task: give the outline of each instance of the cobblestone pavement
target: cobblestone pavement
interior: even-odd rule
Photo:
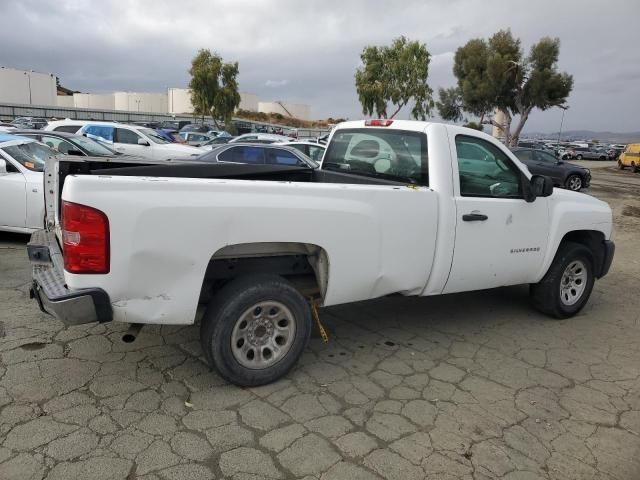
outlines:
[[[606,168],[595,170],[592,194],[607,200],[615,207],[617,252],[611,274],[597,283],[590,303],[578,317],[560,322],[547,319],[529,308],[526,286],[423,299],[392,297],[321,311],[332,341],[326,346],[315,337],[297,369],[280,382],[260,388],[242,389],[224,383],[204,364],[196,327],[146,327],[133,345],[120,341],[124,325],[87,325],[66,329],[58,322],[40,313],[27,293],[30,275],[23,236],[0,235],[0,479],[192,479],[377,479],[605,479],[637,480],[640,476],[640,272],[638,245],[640,238],[640,177]]]

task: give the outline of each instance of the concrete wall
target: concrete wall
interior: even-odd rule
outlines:
[[[114,109],[124,111],[158,113],[167,113],[168,107],[167,94],[159,93],[120,92],[114,92]]]
[[[191,100],[190,90],[183,88],[169,88],[167,96],[168,98],[168,113],[175,114],[192,113],[194,109]],[[254,94],[244,92],[240,92],[241,100],[238,108],[240,109],[257,112],[258,110],[258,97]]]
[[[19,70],[10,68],[0,67],[0,102],[32,105],[57,106],[56,78],[54,74]]]
[[[189,114],[193,113],[193,107],[191,100],[190,90],[183,88],[168,88],[168,113],[173,114]]]
[[[304,120],[310,120],[310,106],[303,104],[295,104],[284,102],[258,102],[258,111],[265,113],[279,113],[286,117],[292,117]]]
[[[75,107],[74,100],[74,96],[72,95],[58,95],[56,101],[56,105],[60,107],[66,107],[64,108],[71,107]]]
[[[259,103],[258,100],[258,96],[250,93],[240,92],[241,99],[240,104],[238,108],[244,110],[255,112],[259,111],[258,108]]]
[[[77,108],[102,109],[115,110],[114,95],[112,94],[96,94],[74,93],[73,98],[73,106]]]

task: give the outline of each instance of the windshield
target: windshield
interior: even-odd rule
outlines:
[[[101,144],[93,140],[86,137],[81,136],[77,136],[72,139],[74,143],[75,143],[84,149],[89,155],[94,156],[113,156],[116,152]]]
[[[34,142],[30,142],[30,143],[8,146],[1,149],[26,168],[32,171],[43,172],[46,160],[50,157],[56,156],[57,152],[44,145]]]
[[[322,168],[335,170],[367,176],[380,177],[407,183],[427,185],[427,143],[425,134],[418,132],[365,128],[363,129],[346,129],[337,131],[334,135],[323,160]]]
[[[160,135],[159,133],[154,130],[146,128],[144,129],[140,129],[139,131],[145,135],[152,141],[155,143],[160,144],[166,144],[171,143]]]

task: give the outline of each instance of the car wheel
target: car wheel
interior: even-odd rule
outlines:
[[[639,167],[634,163],[636,162],[632,162],[631,165],[631,171],[634,173],[638,173],[640,171]]]
[[[530,292],[533,304],[540,311],[550,316],[560,319],[571,317],[580,311],[588,301],[594,285],[593,257],[589,249],[579,243],[568,242],[561,244],[547,273],[539,283],[530,285]]]
[[[565,183],[566,188],[573,191],[579,191],[582,189],[583,183],[582,178],[581,176],[576,174],[571,174],[567,179]]]
[[[582,160],[583,158],[584,157],[580,154],[579,153],[576,157],[577,160]]]
[[[621,160],[619,158],[617,161],[617,165],[618,169],[623,170],[625,167]]]
[[[606,159],[608,158],[604,156],[600,156],[599,159],[599,160],[604,161],[608,160]]]
[[[293,367],[309,341],[312,325],[310,308],[304,297],[285,279],[276,275],[254,275],[235,279],[215,294],[204,315],[201,327],[201,343],[207,359],[223,378],[238,386],[257,386],[272,382],[283,376]]]

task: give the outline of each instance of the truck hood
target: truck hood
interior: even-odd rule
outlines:
[[[612,228],[612,211],[610,207],[607,203],[587,194],[558,188],[554,188],[553,195],[549,197],[549,204],[550,210],[566,214],[564,218],[570,219],[569,222],[572,230],[596,230],[603,231],[607,240],[610,236]]]

